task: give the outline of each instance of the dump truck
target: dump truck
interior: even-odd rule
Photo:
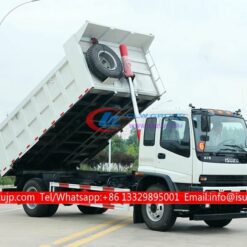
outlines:
[[[110,139],[133,120],[137,120],[136,114],[141,114],[165,93],[165,89],[149,50],[154,39],[154,35],[137,33],[88,22],[64,44],[65,57],[61,61],[9,116],[0,126],[0,164],[2,176],[15,176],[15,190],[31,192],[40,191],[79,191],[83,190],[102,191],[239,191],[247,191],[247,157],[246,141],[247,133],[245,121],[239,112],[189,107],[185,110],[166,110],[161,108],[138,119],[142,124],[138,132],[140,136],[139,147],[139,164],[138,171],[131,173],[123,173],[88,171],[80,171],[80,164],[86,163],[107,146]],[[191,205],[146,204],[142,205],[134,205],[133,216],[134,223],[145,223],[152,230],[165,231],[171,229],[178,217],[187,217],[191,220],[203,220],[211,227],[223,227],[230,223],[233,218],[247,218],[247,210],[245,205]],[[56,213],[59,205],[51,204],[26,204],[22,206],[28,216],[35,217],[49,217]],[[110,209],[128,209],[128,205],[97,205],[78,205],[79,210],[85,214],[101,214]],[[125,43],[128,48],[128,60],[124,60],[127,66],[131,64],[133,74],[127,80],[120,54],[119,45]]]

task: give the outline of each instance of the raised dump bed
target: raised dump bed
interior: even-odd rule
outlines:
[[[106,133],[93,130],[86,124],[86,118],[89,113],[99,108],[112,107],[123,114],[133,112],[128,82],[124,77],[103,79],[98,75],[94,73],[92,66],[89,68],[86,58],[86,53],[92,45],[92,37],[95,44],[98,39],[99,44],[103,44],[110,48],[120,57],[118,48],[120,43],[125,43],[129,49],[129,56],[135,76],[134,84],[140,113],[164,93],[163,85],[157,74],[148,50],[154,38],[152,35],[141,34],[90,23],[87,23],[64,44],[65,57],[27,97],[0,126],[0,161],[1,175],[14,175],[27,170],[49,170],[74,169],[82,162],[94,156],[107,145],[109,140],[118,130]],[[111,60],[111,54],[104,52],[99,55],[101,63],[107,63],[107,57]],[[132,118],[122,120],[123,128]],[[115,70],[115,64],[109,64],[105,66],[112,66]]]

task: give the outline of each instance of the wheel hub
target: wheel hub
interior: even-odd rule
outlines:
[[[155,213],[157,209],[157,205],[153,204],[152,204],[150,208],[151,208],[151,212],[154,213]]]
[[[164,205],[162,204],[147,204],[146,207],[147,216],[153,221],[155,222],[159,221],[162,217],[164,213]]]
[[[107,69],[112,70],[116,69],[117,65],[115,60],[114,58],[109,52],[105,51],[100,51],[98,55],[99,59],[103,66]]]
[[[31,187],[30,187],[25,191],[28,192],[37,192],[37,189],[33,186]],[[32,210],[36,208],[37,206],[37,204],[26,204],[27,207]]]

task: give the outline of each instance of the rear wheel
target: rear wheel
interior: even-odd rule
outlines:
[[[80,211],[84,214],[102,214],[106,212],[107,210],[108,209],[104,208],[90,207],[88,206],[79,205],[77,206]]]
[[[205,220],[205,223],[210,227],[218,228],[222,228],[229,224],[232,220],[233,219],[228,219],[226,220]]]
[[[31,217],[49,217],[55,214],[57,210],[59,205],[55,204],[24,204],[23,206],[25,213]],[[36,178],[28,181],[27,182],[24,186],[23,191],[29,192],[46,191],[47,191],[47,189],[44,183],[41,179],[37,178]]]
[[[142,208],[142,215],[145,223],[151,230],[162,231],[167,231],[171,229],[174,224],[176,220],[176,216],[173,210],[173,206],[172,205],[162,204],[145,204],[147,205],[142,205],[141,210]],[[167,191],[167,189],[164,185],[160,184],[150,186],[147,190],[148,191]]]

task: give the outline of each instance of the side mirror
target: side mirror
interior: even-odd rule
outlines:
[[[204,132],[209,132],[210,130],[210,124],[211,124],[210,120],[210,116],[207,114],[202,114],[201,117],[201,131]]]

